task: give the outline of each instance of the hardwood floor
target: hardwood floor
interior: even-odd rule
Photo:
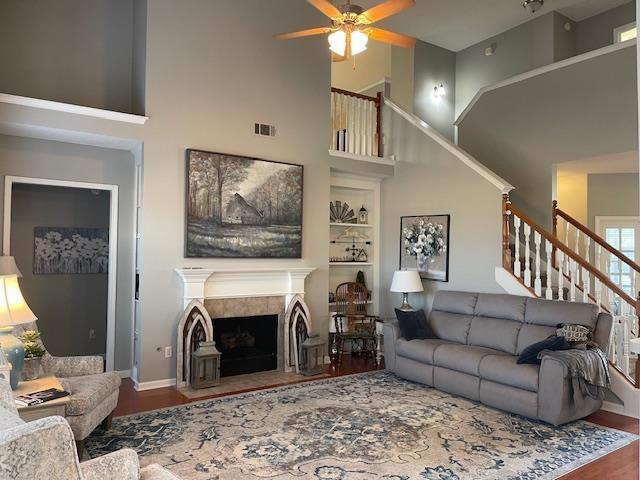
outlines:
[[[624,447],[604,456],[560,478],[560,480],[638,480],[640,476],[640,442],[636,441]],[[118,416],[133,414],[151,410],[179,405],[227,395],[227,393],[203,397],[196,400],[188,398],[173,387],[162,388],[139,392],[135,391],[132,380],[125,379],[122,383],[118,405],[113,415]],[[636,434],[640,434],[638,419],[632,418],[603,411],[599,411],[586,418],[586,420],[607,427],[619,429]],[[371,360],[350,357],[346,354],[340,367],[328,366],[328,375],[335,377],[385,368],[381,365],[376,367]],[[233,393],[245,393],[251,391],[274,387],[280,385],[271,385],[267,387],[250,388]],[[293,383],[300,383],[316,380],[312,377],[308,377]]]

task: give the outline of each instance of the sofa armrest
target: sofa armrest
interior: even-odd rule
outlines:
[[[602,401],[583,395],[574,383],[566,366],[553,357],[543,356],[539,373],[538,404],[538,415],[540,419],[555,425],[559,425],[582,418],[598,410],[602,406]]]
[[[81,469],[85,480],[138,480],[140,475],[138,458],[136,452],[130,449],[124,449],[90,460],[81,464]]]
[[[383,324],[384,349],[385,369],[393,371],[395,370],[396,357],[395,346],[398,339],[401,338],[401,334],[397,320],[385,320]]]
[[[0,478],[38,479],[57,480],[81,480],[81,474],[73,434],[67,422],[61,417],[54,416],[41,419],[9,428],[0,432]],[[15,476],[18,471],[18,477]]]
[[[42,366],[46,372],[61,377],[66,377],[83,376],[104,373],[104,361],[102,356],[95,355],[87,356],[56,357],[46,353],[42,358]]]

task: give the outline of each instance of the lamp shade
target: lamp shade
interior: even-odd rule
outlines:
[[[408,293],[423,292],[423,288],[422,281],[417,270],[402,270],[400,271],[395,271],[394,273],[390,290],[391,292]]]
[[[21,275],[12,256],[2,256],[0,259],[0,327],[14,326],[35,321],[37,318],[30,309],[23,297],[18,282],[18,275]]]

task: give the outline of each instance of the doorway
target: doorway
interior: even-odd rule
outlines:
[[[23,274],[21,285],[25,298],[39,319],[38,326],[49,351],[57,356],[101,354],[105,356],[107,370],[114,369],[116,299],[118,204],[118,185],[112,185],[7,176],[5,180],[3,255],[13,255]]]

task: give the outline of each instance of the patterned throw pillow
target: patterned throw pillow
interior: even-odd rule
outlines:
[[[561,336],[565,337],[567,341],[571,343],[578,342],[588,342],[592,340],[592,333],[590,329],[582,325],[572,324],[561,324],[556,331],[557,336]]]

